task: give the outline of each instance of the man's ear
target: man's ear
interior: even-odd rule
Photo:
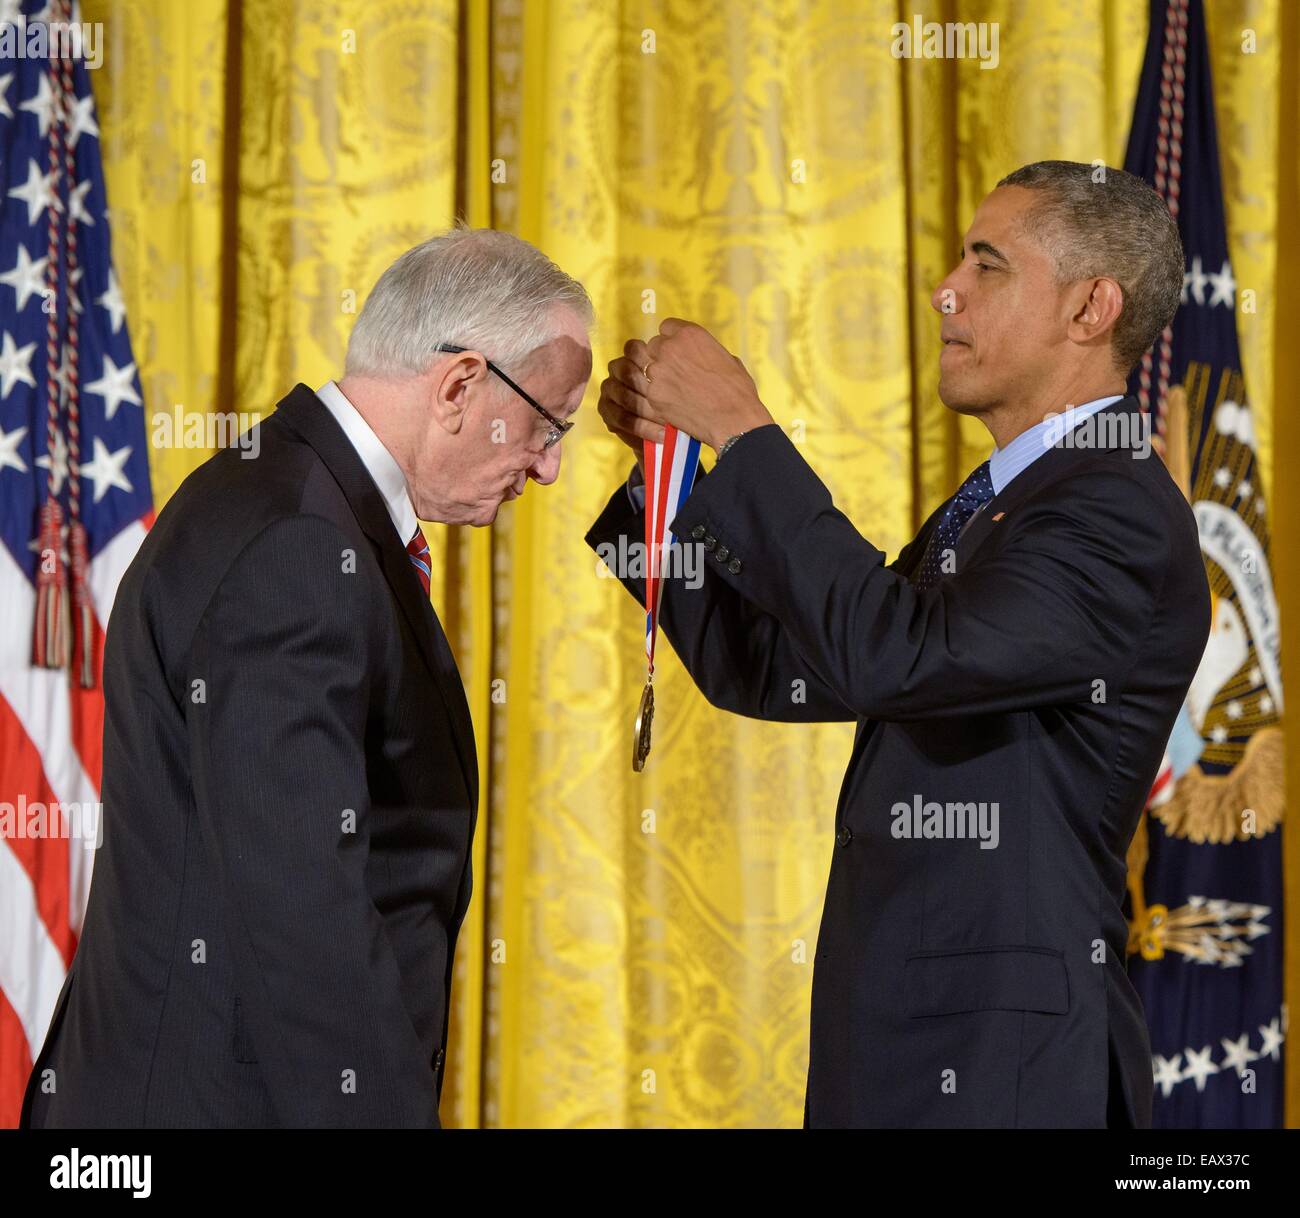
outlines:
[[[430,374],[430,408],[434,417],[445,430],[452,434],[458,433],[463,425],[469,408],[472,387],[487,380],[488,372],[485,359],[474,351],[455,354]]]
[[[1123,309],[1123,291],[1116,280],[1105,276],[1083,281],[1078,286],[1080,294],[1072,301],[1074,310],[1067,325],[1067,335],[1073,341],[1082,345],[1091,345],[1104,338],[1108,340]]]

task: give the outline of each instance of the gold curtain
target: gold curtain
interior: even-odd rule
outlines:
[[[1045,157],[1121,164],[1146,32],[1147,0],[930,0],[774,0],[769,5],[418,0],[83,0],[86,19],[105,23],[106,64],[95,76],[115,246],[147,408],[266,411],[299,379],[313,386],[340,372],[349,324],[377,275],[399,252],[461,215],[529,238],[590,287],[597,308],[596,375],[558,483],[506,508],[492,530],[431,529],[438,609],[457,649],[474,714],[482,779],[475,894],[457,954],[444,1122],[464,1126],[796,1125],[801,1120],[811,963],[830,849],[831,815],[852,738],[849,726],[789,727],[732,719],[708,706],[664,648],[654,755],[645,775],[629,772],[630,719],[643,678],[641,615],[583,545],[582,534],[630,463],[590,409],[605,362],[671,314],[706,322],[753,371],[763,396],[862,531],[892,554],[991,446],[980,425],[956,420],[937,400],[937,322],[928,304],[978,200],[1011,168]],[[1300,116],[1293,79],[1300,33],[1274,0],[1208,0],[1230,243],[1238,283],[1258,288],[1259,313],[1237,318],[1266,475],[1300,452],[1300,435],[1274,403],[1294,400],[1295,362],[1279,342],[1278,199],[1300,195],[1284,144]],[[889,27],[917,10],[927,19],[999,22],[999,64],[892,59]],[[150,454],[159,506],[207,452],[171,448]],[[1294,548],[1300,521],[1289,485],[1274,494],[1275,549]],[[1279,556],[1287,637],[1299,637],[1297,565]],[[1243,54],[1243,30],[1256,31],[1258,52]]]

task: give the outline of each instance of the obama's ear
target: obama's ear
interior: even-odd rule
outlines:
[[[1088,345],[1111,333],[1122,312],[1124,301],[1122,288],[1116,280],[1108,277],[1099,277],[1083,282],[1078,286],[1085,291],[1081,299],[1077,298],[1073,301],[1074,309],[1067,327],[1067,336],[1073,341],[1082,345]]]

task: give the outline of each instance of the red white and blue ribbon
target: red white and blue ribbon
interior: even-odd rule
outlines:
[[[644,457],[646,490],[645,529],[646,555],[646,652],[649,676],[653,677],[658,614],[664,587],[663,573],[669,549],[675,542],[675,536],[668,527],[689,497],[699,466],[700,442],[666,424],[664,442],[644,441]]]

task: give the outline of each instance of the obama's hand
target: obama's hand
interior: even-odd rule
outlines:
[[[646,343],[634,339],[625,346],[624,355],[609,364],[610,376],[602,386],[602,404],[609,403],[600,412],[610,429],[631,444],[634,438],[661,440],[665,421],[716,450],[731,436],[774,422],[745,367],[702,326],[675,317],[662,322],[659,333]]]

